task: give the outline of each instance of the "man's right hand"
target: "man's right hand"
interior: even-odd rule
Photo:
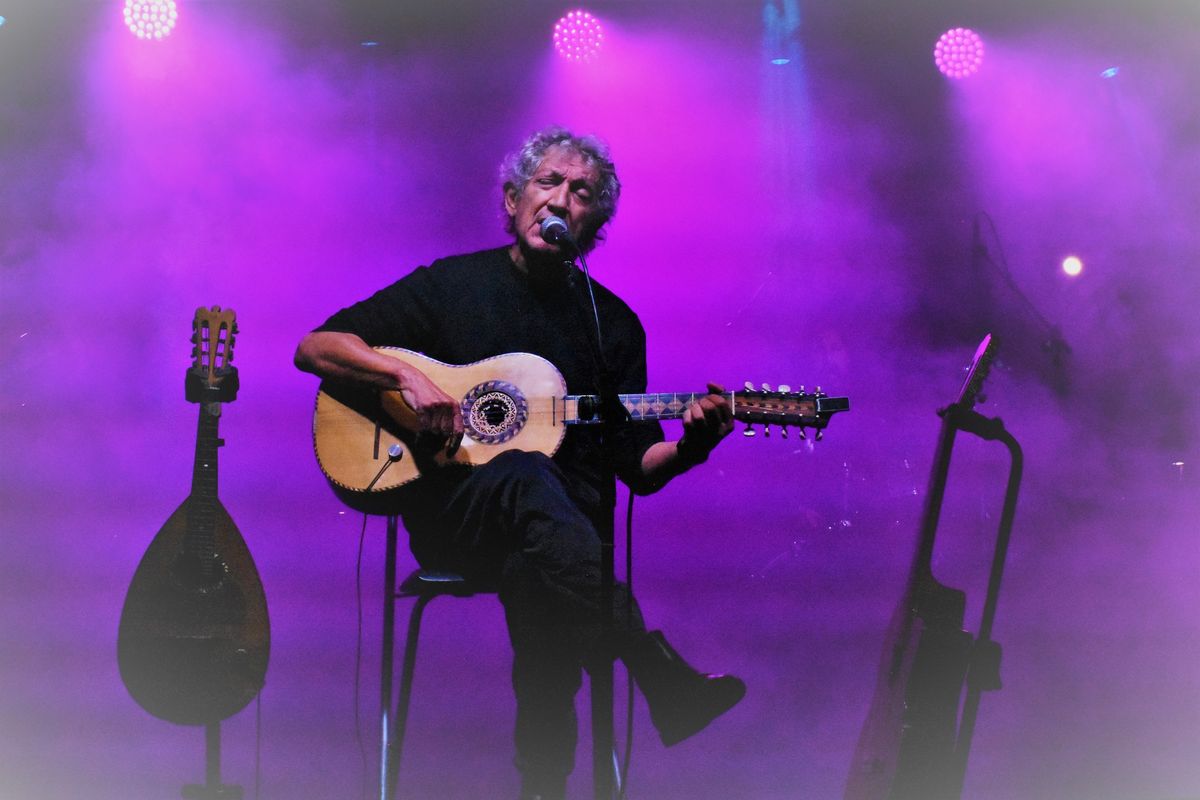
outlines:
[[[421,370],[400,361],[398,374],[399,394],[415,416],[418,436],[427,437],[432,441],[460,440],[463,433],[463,421],[459,403],[439,388]]]

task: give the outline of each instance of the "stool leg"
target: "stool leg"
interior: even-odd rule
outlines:
[[[398,516],[393,514],[387,517],[383,620],[381,670],[380,753],[379,794],[380,800],[391,800],[388,777],[390,773],[389,756],[391,749],[389,745],[391,700],[392,691],[394,650],[394,623],[396,592],[396,556],[398,532]]]
[[[398,798],[397,786],[411,697],[411,693],[416,661],[420,627],[425,606],[433,599],[433,595],[426,595],[418,598],[413,606],[409,621],[399,689],[390,740],[389,771],[387,776],[388,798]]]

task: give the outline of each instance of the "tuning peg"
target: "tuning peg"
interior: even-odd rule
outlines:
[[[799,393],[804,395],[805,391],[805,387],[802,383],[799,388]]]
[[[807,440],[807,437],[805,432],[803,428],[800,428],[799,433],[799,438],[802,440]]]
[[[781,434],[782,438],[787,439],[789,438],[788,429],[786,425],[781,425]]]
[[[743,432],[743,436],[748,437],[753,437],[757,434],[750,424],[747,424]]]
[[[814,394],[818,395],[822,395],[823,393],[821,388],[818,384],[814,390]]]
[[[768,392],[768,393],[772,391],[769,385],[769,384],[765,383],[765,382],[761,384],[761,387],[764,392]]]
[[[769,424],[764,424],[763,430],[763,434],[765,438],[770,438],[770,431]]]
[[[745,381],[744,386],[747,391],[755,391],[753,383],[749,381]]]
[[[786,384],[780,384],[777,390],[781,393],[791,393],[791,387]]]
[[[823,429],[818,428],[814,437],[814,441],[821,441],[823,438]]]

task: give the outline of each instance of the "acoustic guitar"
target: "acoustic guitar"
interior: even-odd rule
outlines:
[[[510,353],[465,365],[450,365],[409,350],[382,347],[375,350],[416,367],[449,396],[459,399],[465,431],[461,442],[432,451],[416,445],[416,418],[397,392],[367,390],[325,381],[318,392],[314,420],[314,443],[318,464],[335,487],[359,493],[385,492],[416,480],[426,471],[450,463],[480,465],[506,450],[517,449],[553,454],[561,444],[568,426],[603,422],[599,398],[592,395],[568,395],[564,379],[551,362],[530,353]],[[748,383],[745,391],[727,393],[735,418],[748,424],[779,425],[785,438],[789,428],[816,428],[818,439],[833,414],[850,409],[848,398],[830,397],[821,392],[792,392],[789,387],[753,389]],[[694,393],[624,394],[617,397],[631,421],[680,419],[688,405],[706,394]]]
[[[961,777],[955,758],[959,702],[972,651],[973,637],[963,629],[966,593],[940,583],[933,574],[932,561],[935,537],[956,429],[950,410],[974,408],[995,353],[990,335],[983,339],[953,406],[941,412],[943,419],[922,517],[921,530],[905,589],[891,620],[880,661],[872,703],[860,734],[843,798],[847,800],[947,800],[958,797]]]
[[[186,399],[200,404],[191,492],[150,543],[132,579],[120,620],[117,651],[120,674],[132,698],[150,714],[175,724],[206,725],[221,721],[243,709],[263,686],[269,655],[269,622],[262,584],[247,546],[217,495],[218,424],[223,403],[235,399],[239,379],[231,362],[237,325],[233,310],[197,308],[193,326],[193,363],[185,375]]]

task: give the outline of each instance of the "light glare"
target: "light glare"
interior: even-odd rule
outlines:
[[[961,79],[976,73],[982,64],[984,53],[984,46],[981,37],[972,30],[965,28],[954,28],[943,34],[936,43],[934,50],[934,60],[939,70],[948,77],[954,79]]]
[[[140,39],[147,40],[161,40],[170,34],[176,23],[178,15],[175,0],[125,0],[124,11],[125,22],[130,31]]]
[[[571,61],[580,62],[587,62],[597,57],[603,45],[604,33],[598,19],[586,11],[576,9],[559,19],[555,26],[553,36],[555,48],[559,55]]]
[[[1083,264],[1081,260],[1076,256],[1067,256],[1062,263],[1062,269],[1065,274],[1072,277],[1078,276],[1082,272]]]

